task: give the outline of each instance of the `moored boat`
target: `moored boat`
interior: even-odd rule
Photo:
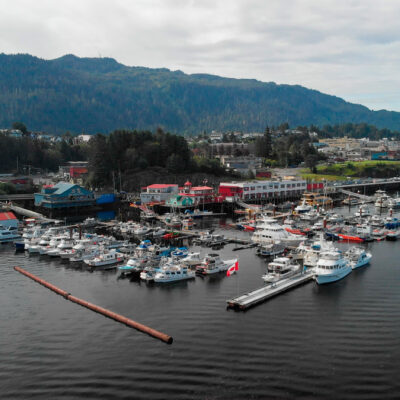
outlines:
[[[268,264],[267,273],[262,276],[262,279],[266,282],[270,283],[274,283],[292,276],[299,272],[300,266],[290,258],[286,257],[278,257]]]
[[[315,279],[318,284],[325,284],[334,282],[342,279],[352,272],[352,268],[349,263],[348,259],[344,258],[341,252],[337,250],[330,250],[328,251],[321,252],[315,271]]]
[[[230,266],[234,265],[238,261],[237,259],[225,261],[221,260],[219,254],[212,253],[205,256],[205,257],[200,265],[196,266],[196,273],[204,275],[208,275],[227,271]]]
[[[349,265],[350,265],[352,269],[354,269],[367,265],[370,261],[372,257],[371,253],[367,252],[361,247],[352,246],[348,251],[346,251],[345,255],[349,260]]]
[[[195,272],[191,270],[186,266],[182,265],[176,265],[172,263],[168,263],[162,267],[159,271],[155,273],[154,278],[154,282],[159,283],[167,283],[196,278],[195,277]]]

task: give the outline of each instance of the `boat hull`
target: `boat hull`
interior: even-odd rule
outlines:
[[[353,266],[352,264],[352,268],[353,270],[367,265],[370,263],[371,257],[367,258],[365,258],[365,259],[359,262],[354,264]]]
[[[349,274],[352,272],[352,267],[347,267],[349,268],[343,268],[343,270],[333,274],[327,274],[315,275],[315,279],[316,281],[319,285],[324,284],[332,283],[340,280],[344,278]]]

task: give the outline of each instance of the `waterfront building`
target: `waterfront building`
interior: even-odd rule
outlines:
[[[263,181],[232,182],[228,183],[220,183],[219,188],[219,195],[225,198],[238,198],[244,200],[254,200],[269,199],[281,197],[288,197],[301,195],[306,190],[307,186],[306,180],[292,180],[272,181],[268,181]]]
[[[17,228],[18,226],[18,220],[14,214],[13,212],[0,212],[0,226],[4,227],[5,228]]]
[[[214,203],[219,201],[219,197],[215,196],[214,189],[208,186],[192,186],[192,182],[188,181],[184,185],[184,186],[179,188],[180,192],[172,197],[166,201],[166,205],[173,207],[192,206],[198,206],[204,204]]]
[[[95,204],[95,198],[93,192],[90,191],[76,184],[72,184],[67,182],[60,182],[53,186],[48,185],[43,187],[41,193],[34,193],[35,201],[35,206],[43,207],[49,209],[91,206]]]
[[[165,202],[171,197],[178,194],[179,190],[178,184],[153,184],[146,187],[143,187],[140,195],[141,203],[146,204],[144,203],[157,202]]]

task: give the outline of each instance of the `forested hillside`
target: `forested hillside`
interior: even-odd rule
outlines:
[[[70,55],[53,60],[44,60],[28,55],[10,55],[0,54],[0,128],[7,128],[15,121],[23,121],[33,130],[61,133],[68,131],[75,133],[85,132],[92,133],[100,132],[107,133],[116,129],[153,129],[160,127],[175,133],[196,133],[204,131],[219,130],[263,131],[266,125],[276,125],[286,121],[292,126],[315,124],[319,126],[347,122],[357,123],[362,122],[373,124],[380,128],[400,129],[400,112],[372,111],[365,107],[345,102],[341,99],[299,86],[280,85],[252,80],[223,78],[216,76],[201,74],[188,75],[178,71],[125,66],[107,58],[80,58]]]

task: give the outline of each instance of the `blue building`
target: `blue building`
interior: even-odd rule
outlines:
[[[93,206],[95,203],[94,193],[78,185],[65,182],[60,182],[53,186],[45,186],[40,193],[35,193],[35,206],[51,209],[55,209],[75,207]]]

